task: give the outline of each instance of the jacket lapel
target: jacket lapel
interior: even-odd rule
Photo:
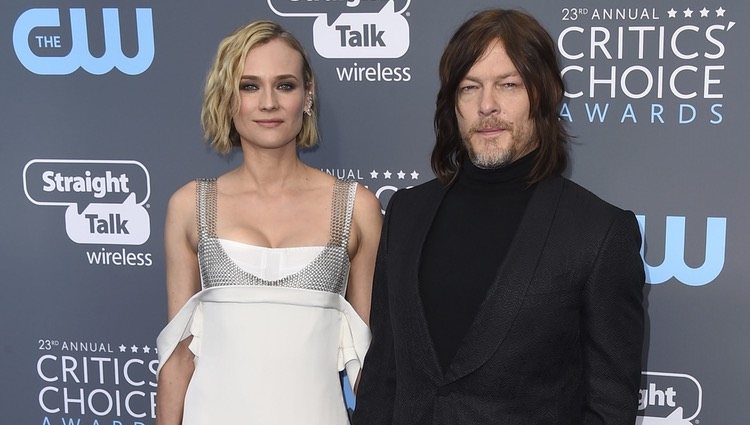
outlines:
[[[499,269],[495,281],[491,287],[446,374],[446,381],[451,382],[469,374],[478,368],[488,360],[503,341],[521,306],[528,286],[533,277],[551,226],[562,190],[563,178],[556,177],[538,183],[519,225],[508,252]]]
[[[406,342],[410,356],[415,368],[422,370],[438,385],[443,379],[443,373],[438,360],[429,331],[420,294],[418,277],[422,250],[429,230],[448,188],[442,185],[418,205],[413,206],[414,214],[403,249],[399,249],[400,255],[398,267],[393,275],[402,295],[399,299],[393,301],[401,304],[394,311],[401,316],[397,321],[407,335]]]

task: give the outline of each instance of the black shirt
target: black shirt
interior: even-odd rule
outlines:
[[[507,252],[535,186],[528,186],[528,177],[533,167],[536,151],[508,165],[497,169],[480,169],[467,160],[463,163],[456,180],[449,189],[441,203],[426,239],[422,252],[419,271],[420,292],[429,329],[436,352],[443,370],[447,369],[465,335],[468,331],[488,289],[496,279],[498,270]]]

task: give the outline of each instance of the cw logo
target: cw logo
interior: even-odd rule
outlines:
[[[704,263],[699,267],[694,268],[687,265],[684,258],[685,248],[685,217],[677,216],[666,216],[666,234],[664,246],[664,260],[659,266],[650,266],[646,261],[644,253],[646,234],[646,216],[637,214],[637,218],[642,236],[641,254],[645,267],[647,284],[659,284],[665,282],[673,277],[684,284],[691,286],[701,286],[710,283],[719,275],[723,268],[725,259],[726,231],[726,217],[708,217],[706,225],[706,239]]]
[[[13,43],[15,52],[22,65],[31,72],[41,75],[68,75],[81,68],[92,74],[99,75],[105,74],[115,68],[128,75],[139,75],[150,67],[154,57],[154,40],[152,14],[151,9],[143,8],[135,8],[138,48],[138,53],[132,57],[126,57],[122,51],[119,13],[117,8],[102,8],[105,53],[99,57],[91,56],[85,9],[79,8],[70,8],[70,48],[67,55],[47,56],[39,56],[32,50],[32,46],[41,49],[64,50],[61,35],[39,34],[32,36],[35,30],[41,28],[60,28],[60,10],[55,8],[35,8],[23,12],[16,21],[13,31]]]

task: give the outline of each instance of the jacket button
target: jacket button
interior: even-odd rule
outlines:
[[[448,385],[444,385],[444,386],[439,387],[437,393],[440,396],[446,396],[450,394],[452,392],[449,386]]]

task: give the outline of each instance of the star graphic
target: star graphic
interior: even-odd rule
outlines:
[[[689,7],[683,11],[684,17],[688,18],[693,16],[692,15],[693,12]]]
[[[722,7],[721,6],[715,11],[718,18],[719,17],[724,17],[724,13],[727,11]]]
[[[126,352],[126,349],[127,347],[121,344],[118,348],[119,348],[120,352]]]
[[[150,347],[148,345],[144,345],[142,348],[143,353],[150,353]]]
[[[673,8],[672,8],[668,11],[667,11],[669,19],[670,18],[675,18],[676,16],[677,11]]]
[[[404,179],[405,175],[406,174],[402,171],[404,170],[400,170],[397,174],[399,179]]]
[[[370,177],[373,179],[377,179],[379,173],[377,171],[373,170],[370,173]]]
[[[414,170],[410,173],[412,179],[414,180],[418,179],[419,175],[419,173]]]
[[[705,6],[704,8],[700,10],[700,15],[703,19],[703,17],[708,17],[709,13],[709,11]]]
[[[133,345],[129,348],[131,348],[131,352],[133,353],[137,353],[138,351],[138,347],[135,345]]]
[[[386,170],[383,174],[385,179],[390,179],[392,174],[389,170]]]

